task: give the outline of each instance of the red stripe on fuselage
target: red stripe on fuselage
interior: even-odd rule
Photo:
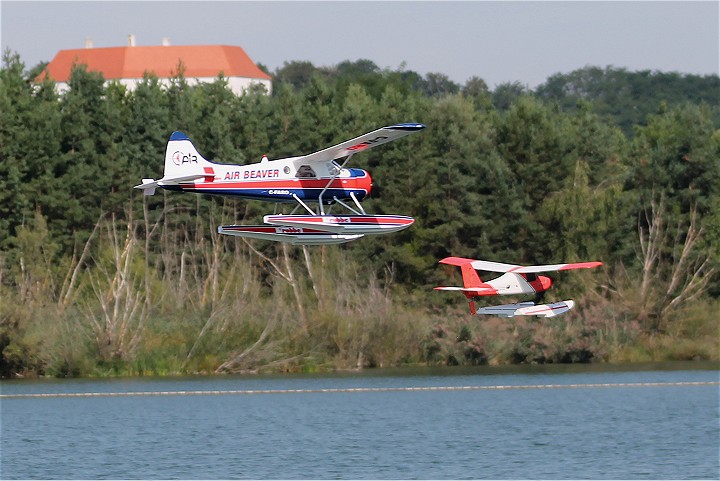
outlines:
[[[277,180],[260,180],[238,181],[225,181],[217,180],[211,183],[196,183],[189,187],[196,189],[262,189],[266,188],[271,189],[322,189],[328,186],[329,179],[279,179]],[[367,176],[358,178],[334,179],[328,188],[333,189],[364,190],[369,193],[370,187]]]

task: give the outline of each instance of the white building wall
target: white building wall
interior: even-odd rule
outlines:
[[[243,94],[251,84],[263,84],[268,94],[271,94],[272,85],[271,80],[246,78],[240,77],[225,77],[232,92],[239,96]],[[217,77],[204,77],[200,78],[186,78],[188,85],[195,85],[199,83],[211,83],[216,81]],[[126,86],[129,90],[134,91],[138,83],[142,82],[142,79],[118,79],[119,83]],[[69,90],[68,84],[64,82],[56,82],[56,88],[59,94],[63,94]],[[171,84],[170,79],[164,78],[158,79],[162,85],[167,86]]]

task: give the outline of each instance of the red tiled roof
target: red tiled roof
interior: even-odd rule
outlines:
[[[207,46],[137,46],[60,50],[45,70],[36,80],[41,80],[46,74],[58,82],[68,82],[73,64],[86,64],[89,71],[100,71],[106,80],[119,79],[142,78],[145,71],[152,72],[160,78],[176,77],[178,64],[181,60],[185,68],[184,76],[188,78],[205,77],[216,77],[221,71],[225,77],[243,77],[269,80],[271,77],[258,68],[240,46],[209,45]]]

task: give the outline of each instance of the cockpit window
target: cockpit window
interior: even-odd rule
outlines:
[[[296,175],[296,177],[301,178],[312,178],[316,177],[316,173],[315,172],[310,165],[303,165],[298,168]]]

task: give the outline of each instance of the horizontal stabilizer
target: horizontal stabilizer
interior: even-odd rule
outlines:
[[[485,292],[493,294],[497,293],[497,290],[492,288],[476,287],[452,287],[454,286],[446,287],[444,286],[434,287],[434,290],[445,291],[456,291],[469,292],[473,293],[476,292],[480,293]]]
[[[185,176],[170,178],[165,178],[155,181],[152,179],[143,179],[143,183],[139,185],[134,186],[134,188],[141,189],[145,189],[152,188],[160,186],[169,185],[176,185],[182,183],[191,182],[195,180],[202,179],[207,176],[203,174],[194,174]]]
[[[146,196],[154,195],[155,191],[158,186],[154,179],[142,179],[142,184],[136,186],[133,188],[142,189],[144,194]]]
[[[134,186],[134,188],[144,190],[146,195],[154,195],[156,188],[168,185],[176,185],[182,183],[191,182],[196,180],[205,178],[207,176],[203,174],[197,174],[193,175],[190,175],[178,177],[160,179],[156,181],[152,179],[142,179],[142,184]]]
[[[574,307],[574,301],[569,300],[546,304],[536,305],[532,302],[525,302],[480,308],[475,312],[479,315],[491,315],[501,317],[512,317],[520,315],[524,316],[553,317],[566,312]]]

